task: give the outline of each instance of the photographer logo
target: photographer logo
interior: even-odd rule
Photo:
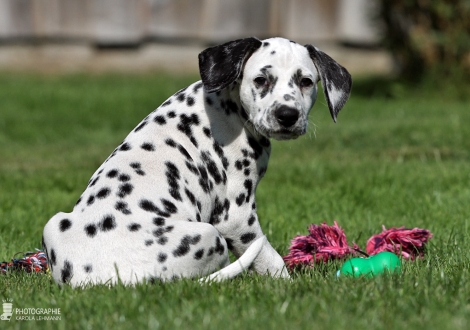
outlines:
[[[13,308],[13,299],[3,299],[3,312],[0,317],[1,321],[10,321],[13,319],[17,321],[54,321],[61,320],[61,313],[60,308]]]

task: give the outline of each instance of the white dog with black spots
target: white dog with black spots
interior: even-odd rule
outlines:
[[[266,172],[271,148],[269,138],[280,140],[294,139],[306,133],[309,112],[317,97],[317,83],[321,80],[333,121],[349,97],[352,82],[349,72],[313,45],[304,46],[282,38],[273,38],[262,41],[255,38],[245,38],[206,49],[199,56],[201,80],[177,92],[150,114],[133,130],[96,171],[71,213],[58,213],[49,220],[43,231],[43,247],[47,254],[53,278],[59,284],[67,283],[74,287],[85,285],[123,283],[128,285],[146,281],[165,280],[187,277],[220,280],[233,277],[249,267],[258,273],[285,278],[289,277],[282,258],[268,242],[258,220],[255,194],[258,183]],[[239,259],[229,265],[229,250]]]

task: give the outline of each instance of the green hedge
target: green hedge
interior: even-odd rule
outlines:
[[[402,77],[411,80],[418,80],[430,72],[444,78],[462,78],[469,81],[470,73],[470,0],[380,0],[380,5],[379,17],[384,23],[383,43],[386,48],[391,51],[396,61],[398,70]]]

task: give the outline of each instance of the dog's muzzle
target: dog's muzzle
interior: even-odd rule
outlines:
[[[275,117],[280,126],[284,128],[289,128],[293,126],[297,121],[299,117],[299,112],[297,109],[293,108],[284,105],[277,108],[274,112]]]

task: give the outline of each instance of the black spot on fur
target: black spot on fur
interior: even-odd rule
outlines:
[[[65,260],[64,263],[64,265],[61,271],[61,279],[63,283],[64,283],[68,282],[71,278],[73,274],[73,266],[71,262],[67,260]]]
[[[198,144],[196,140],[193,135],[192,128],[193,125],[199,125],[199,118],[196,114],[192,114],[189,116],[185,114],[181,114],[180,117],[180,121],[177,126],[177,129],[184,133],[190,140],[193,144],[194,146],[198,147]]]
[[[245,199],[246,198],[244,193],[241,193],[236,199],[236,203],[239,207],[240,206],[244,203]]]
[[[219,199],[217,195],[214,201],[214,206],[211,213],[209,220],[209,224],[215,225],[221,222],[222,220],[222,215],[225,211],[225,217],[226,215],[227,217],[230,206],[230,202],[226,199],[223,204]]]
[[[80,203],[82,200],[82,195],[77,201],[75,205],[81,204]]]
[[[113,230],[116,226],[116,222],[114,216],[110,215],[106,215],[102,220],[99,225],[101,230],[105,232],[108,231]]]
[[[168,256],[166,253],[159,253],[157,259],[159,263],[162,263],[166,261]]]
[[[127,228],[128,228],[129,231],[133,232],[138,231],[141,227],[141,225],[137,223],[131,223],[133,224],[129,224]]]
[[[171,104],[171,100],[170,99],[166,101],[160,106],[163,107],[167,106]]]
[[[293,87],[294,83],[296,86],[300,86],[300,82],[302,78],[302,73],[301,69],[298,69],[292,76],[289,82],[289,87]]]
[[[225,239],[227,246],[228,249],[231,250],[233,249],[233,240],[229,238],[225,238]]]
[[[203,151],[202,153],[201,151],[201,157],[203,161],[207,167],[209,173],[214,180],[216,184],[219,184],[223,182],[223,178],[216,164],[208,152]]]
[[[180,242],[180,243],[173,252],[172,252],[175,257],[180,257],[186,255],[190,250],[190,245],[194,245],[198,243],[201,239],[201,236],[202,235],[198,234],[192,237],[189,235],[185,235]]]
[[[207,256],[211,256],[214,252],[214,247],[210,247],[212,248],[209,248],[207,255]]]
[[[126,174],[122,174],[118,176],[118,180],[122,182],[126,182],[130,181],[130,176]]]
[[[187,106],[191,107],[192,106],[194,105],[195,101],[193,97],[188,96],[186,100]]]
[[[256,95],[257,97],[256,91],[252,88],[251,87],[251,91],[254,103],[256,100]]]
[[[114,170],[110,170],[107,174],[107,177],[111,178],[115,178],[118,174],[118,170],[116,169],[112,169]]]
[[[199,179],[198,183],[199,183],[204,192],[209,193],[212,189],[209,180],[208,176],[207,171],[203,166],[198,166],[197,169],[199,175]]]
[[[224,251],[225,251],[225,247],[224,246],[221,242],[221,240],[218,236],[216,239],[216,245],[214,251],[215,252],[219,254],[219,255],[223,255]]]
[[[87,201],[87,205],[89,206],[93,204],[95,199],[94,195],[90,195]]]
[[[283,98],[284,98],[285,101],[295,100],[295,97],[292,96],[288,94],[284,94]]]
[[[202,86],[203,88],[203,86],[202,82],[199,82],[194,86],[193,91],[195,95]]]
[[[225,157],[223,149],[217,141],[214,141],[213,146],[214,150],[221,160],[223,165],[224,169],[227,170],[229,163],[227,158]]]
[[[90,264],[85,265],[83,267],[85,272],[87,273],[91,273],[93,269],[92,265]]]
[[[178,151],[184,156],[185,156],[186,159],[190,161],[193,161],[192,157],[190,155],[186,149],[180,144],[177,147]]]
[[[263,151],[263,147],[255,139],[251,137],[249,137],[248,140],[248,142],[254,153],[253,155],[255,159],[257,159],[261,156]]]
[[[100,189],[96,195],[97,198],[102,199],[103,199],[109,196],[111,191],[109,188],[102,188],[101,191]]]
[[[193,193],[186,188],[185,187],[185,191],[184,189],[186,195],[189,199],[192,205],[196,205],[196,199]]]
[[[266,47],[270,45],[270,43],[268,42],[263,42],[262,46],[263,44],[263,47]]]
[[[51,263],[54,267],[56,264],[56,254],[54,249],[51,249]]]
[[[165,224],[165,218],[161,217],[157,217],[153,219],[153,224],[157,226],[164,226]]]
[[[126,143],[121,144],[121,147],[120,145],[119,150],[123,151],[127,151],[131,149],[131,145],[130,147],[129,143],[126,142]]]
[[[168,242],[168,238],[165,236],[163,236],[161,237],[157,240],[158,245],[159,244],[160,245],[164,245]]]
[[[142,149],[148,151],[155,151],[155,147],[152,143],[146,142],[145,144],[144,142],[141,146]]]
[[[186,97],[184,93],[179,93],[181,94],[177,95],[177,100],[180,102],[184,102],[184,101]]]
[[[106,160],[105,163],[109,161],[109,160],[115,156],[118,150],[118,148],[116,148],[112,153]]]
[[[65,232],[67,230],[72,226],[72,222],[68,219],[62,219],[59,224],[59,228],[61,232]]]
[[[175,148],[176,148],[177,144],[173,139],[168,138],[168,139],[165,140],[165,143],[169,146]]]
[[[174,226],[169,226],[165,227],[159,227],[152,232],[152,233],[155,237],[159,237],[166,233],[171,232],[174,228]]]
[[[165,208],[166,212],[173,214],[177,212],[177,207],[171,202],[165,199],[161,199],[161,201],[163,205]]]
[[[237,160],[235,163],[235,165],[236,169],[241,170],[243,169],[243,164],[241,160]]]
[[[162,125],[166,124],[166,120],[163,116],[159,115],[160,116],[155,116],[154,121],[156,123],[160,125]]]
[[[124,198],[125,196],[130,195],[133,190],[133,186],[129,183],[126,183],[119,186],[119,190],[117,194],[119,197]]]
[[[161,227],[160,227],[156,229],[151,233],[156,237],[159,237],[163,235],[165,233],[165,229]]]
[[[95,178],[91,181],[90,180],[89,186],[91,187],[95,185],[98,181],[100,178],[100,176],[98,176]]]
[[[122,201],[118,201],[115,205],[115,209],[121,212],[126,215],[128,215],[132,213],[130,209],[129,210],[128,205],[127,203]]]
[[[140,207],[144,210],[150,212],[159,212],[160,210],[152,201],[146,200],[141,200],[139,204]]]
[[[176,117],[176,113],[173,111],[169,111],[171,112],[168,112],[167,116],[170,118],[175,118]]]
[[[251,215],[248,221],[248,225],[251,226],[252,226],[255,221],[256,221],[256,217],[253,215]]]
[[[246,202],[248,202],[250,197],[251,197],[252,190],[253,188],[253,184],[252,180],[245,180],[244,182],[244,186],[247,190]]]
[[[277,52],[273,50],[270,54],[273,55]]]
[[[191,163],[190,164],[187,160],[185,163],[185,164],[190,171],[191,172],[197,176],[201,175],[200,174],[199,171],[197,167]]]
[[[165,164],[167,168],[167,169],[165,173],[169,187],[169,191],[171,196],[177,200],[182,201],[182,198],[180,193],[179,190],[180,187],[178,182],[180,179],[180,174],[178,169],[174,164],[170,162],[166,162]]]
[[[140,201],[139,206],[140,207],[144,210],[148,212],[152,212],[155,213],[160,216],[163,217],[167,218],[171,216],[171,215],[168,211],[164,211],[159,208],[153,202],[149,200],[145,200],[145,199]],[[174,207],[176,210],[176,206],[170,202]],[[164,201],[164,199],[161,200]]]
[[[256,238],[256,234],[252,232],[248,232],[250,233],[246,233],[242,235],[241,235],[240,239],[243,244],[246,244],[252,241]]]
[[[193,159],[185,148],[180,144],[171,139],[168,139],[164,142],[169,146],[175,148],[179,149],[178,150],[187,160],[192,161],[193,161]]]
[[[205,127],[203,127],[203,133],[209,138],[213,137],[212,136],[211,131],[209,128]]]
[[[144,242],[146,246],[150,246],[153,245],[154,241],[152,240],[147,240]]]
[[[96,226],[94,224],[90,224],[86,226],[85,227],[85,231],[87,235],[87,236],[92,237],[94,237],[96,234]]]
[[[148,122],[146,121],[144,121],[134,129],[134,132],[138,132],[139,131],[144,127],[146,126]]]
[[[199,260],[203,257],[204,253],[204,249],[199,249],[199,250],[195,252],[194,257],[195,260]]]
[[[146,174],[145,173],[141,168],[141,164],[137,162],[132,162],[134,163],[130,163],[130,167],[134,169],[136,173],[137,174],[142,176]]]

